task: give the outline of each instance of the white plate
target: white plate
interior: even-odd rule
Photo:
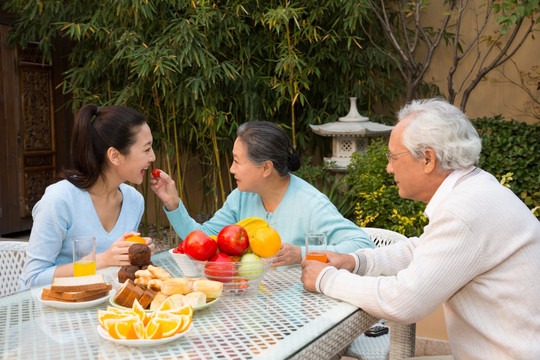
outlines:
[[[217,302],[220,298],[217,298],[203,305],[200,305],[193,308],[194,311],[201,310],[210,306]],[[115,294],[111,295],[109,299],[109,303],[113,306],[120,309],[124,309],[131,310],[131,308],[128,308],[121,305],[115,302],[114,298]],[[145,312],[152,313],[153,311],[154,310],[145,309]]]
[[[93,300],[82,302],[64,302],[60,301],[42,300],[41,296],[43,289],[38,294],[38,299],[42,304],[53,307],[59,309],[78,309],[90,307],[97,305],[109,299],[111,292],[115,293],[114,290],[109,291],[106,295],[100,298]]]
[[[98,324],[97,329],[98,334],[104,339],[120,345],[138,347],[144,347],[160,345],[168,343],[174,341],[183,336],[191,330],[192,326],[191,324],[186,331],[173,335],[175,336],[159,339],[141,339],[125,340],[115,339],[111,337],[105,329],[104,329]]]

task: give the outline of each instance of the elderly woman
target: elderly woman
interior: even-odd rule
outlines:
[[[290,173],[300,168],[300,161],[285,132],[274,123],[258,121],[243,123],[239,128],[233,149],[233,163],[230,169],[237,183],[237,187],[228,197],[222,208],[215,213],[213,217],[202,225],[192,219],[179,199],[174,181],[162,171],[159,178],[151,180],[151,187],[164,204],[164,209],[171,224],[180,237],[184,238],[192,231],[198,229],[203,231],[208,235],[216,235],[224,227],[248,217],[259,217],[265,219],[280,235],[282,242],[281,248],[273,262],[273,266],[282,266],[300,263],[305,254],[305,235],[312,232],[326,233],[328,240],[328,250],[340,253],[349,253],[361,248],[374,248],[374,244],[362,230],[350,221],[344,218],[326,196],[305,181]]]

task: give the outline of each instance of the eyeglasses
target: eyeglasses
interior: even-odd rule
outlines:
[[[409,150],[405,151],[396,153],[391,153],[389,152],[385,154],[389,162],[391,161],[393,157],[399,155],[404,154],[409,152]]]

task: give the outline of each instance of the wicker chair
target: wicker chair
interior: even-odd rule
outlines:
[[[406,325],[402,325],[390,322],[389,325],[390,329],[389,334],[372,338],[362,335],[351,344],[344,355],[358,359],[365,360],[388,359],[392,360],[406,358],[414,356],[415,352],[415,342],[416,324]],[[384,229],[374,228],[362,228],[370,237],[378,247],[387,246],[401,240],[406,239],[406,237],[396,232]]]
[[[26,254],[27,242],[21,241],[0,241],[0,284],[3,284],[0,288],[0,297],[6,296],[15,293],[19,291],[19,277],[23,270],[24,263]]]

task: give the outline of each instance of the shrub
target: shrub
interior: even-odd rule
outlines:
[[[389,229],[408,236],[419,236],[423,231],[423,227],[427,224],[427,220],[423,214],[426,205],[420,202],[403,199],[399,196],[397,187],[392,176],[386,172],[387,161],[385,154],[388,150],[386,143],[381,139],[372,142],[365,153],[358,152],[354,153],[344,179],[349,188],[347,192],[355,204],[355,221],[358,226],[365,227],[376,227]]]
[[[500,115],[493,118],[485,117],[472,120],[482,140],[482,150],[479,167],[491,173],[502,182],[505,176],[509,176],[505,181],[513,192],[531,209],[536,209],[535,215],[540,218],[540,213],[538,209],[540,202],[540,124],[531,125],[513,120],[506,121]]]
[[[400,198],[392,176],[386,172],[387,159],[384,154],[388,151],[386,144],[381,140],[372,142],[366,153],[354,153],[344,180],[349,187],[348,194],[355,204],[355,220],[357,225],[391,229],[407,236],[413,236],[421,234],[427,221],[423,214],[426,204]],[[515,121],[507,121],[498,116],[494,118],[483,117],[472,121],[481,136],[483,146],[479,166],[497,177],[502,184],[510,188],[540,219],[540,126],[527,124]]]
[[[338,176],[330,170],[333,164],[331,163],[326,163],[323,165],[311,165],[312,157],[304,157],[302,160],[302,165],[300,169],[295,172],[295,175],[310,183],[325,194],[343,216],[351,220],[354,220],[354,201],[350,195],[344,191],[346,185],[343,180],[343,178]]]

